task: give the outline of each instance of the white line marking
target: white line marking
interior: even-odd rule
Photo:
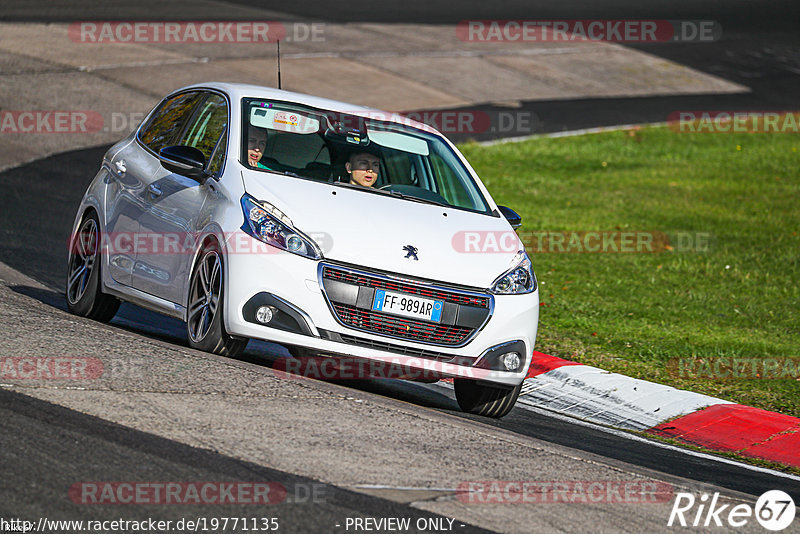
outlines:
[[[505,138],[479,142],[477,144],[483,146],[491,146],[501,144],[522,142],[533,139],[546,138],[554,138],[567,137],[607,132],[625,130],[640,127],[657,127],[669,125],[667,122],[656,122],[652,123],[648,123],[632,124],[582,129],[550,133],[534,134],[523,136]]]
[[[375,57],[385,58],[392,57],[473,57],[549,55],[555,55],[584,52],[582,48],[554,48],[552,49],[533,49],[515,50],[511,49],[471,51],[467,50],[391,51],[358,51],[336,52],[311,52],[286,54],[281,57],[292,58],[339,57],[348,58]]]
[[[364,489],[389,489],[393,490],[424,491],[443,491],[456,492],[459,488],[440,488],[418,487],[393,486],[389,485],[370,484],[359,484],[352,487]]]
[[[206,57],[201,57],[199,58],[180,58],[159,60],[147,61],[141,61],[124,63],[89,66],[82,65],[77,67],[77,70],[81,72],[89,72],[122,68],[129,67],[142,67],[166,65],[171,65],[195,63],[207,63],[210,59]]]

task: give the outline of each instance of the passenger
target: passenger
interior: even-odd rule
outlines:
[[[250,125],[248,129],[247,162],[252,167],[271,170],[266,166],[259,162],[262,158],[266,147],[267,133],[266,129],[261,128]]]
[[[345,168],[350,177],[350,183],[360,185],[366,187],[373,187],[378,178],[381,160],[379,154],[375,149],[368,151],[357,151],[352,153],[345,164]]]

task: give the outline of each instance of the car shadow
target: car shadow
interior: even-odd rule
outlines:
[[[348,388],[440,410],[458,410],[458,406],[446,389],[410,381],[387,378],[366,378],[360,379],[314,374],[310,376],[301,372],[302,379],[317,380],[340,385]],[[109,325],[147,338],[181,346],[188,347],[184,323],[180,320],[162,315],[129,303],[122,303],[119,310]],[[251,339],[244,351],[233,359],[283,372],[292,369],[286,365],[286,360],[293,357],[285,346],[274,343]],[[17,293],[26,296],[58,310],[66,312],[67,308],[64,293],[48,288],[43,288],[26,285],[12,285],[8,288]]]
[[[62,311],[67,311],[67,308],[64,294],[49,288],[43,288],[26,285],[11,285],[7,287],[14,292],[28,297]]]

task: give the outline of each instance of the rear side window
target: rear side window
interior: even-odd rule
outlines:
[[[202,93],[195,92],[181,94],[167,99],[162,103],[146,125],[139,133],[139,140],[145,145],[156,153],[166,146],[172,145],[190,116],[195,106],[202,97]]]

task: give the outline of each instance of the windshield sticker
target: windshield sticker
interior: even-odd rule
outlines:
[[[277,124],[281,124],[286,125],[297,127],[299,118],[297,114],[295,114],[284,112],[277,112],[274,117],[273,122]]]
[[[257,127],[297,134],[313,134],[318,132],[320,125],[320,121],[315,117],[301,113],[292,111],[285,111],[269,108],[253,107],[250,116],[250,124]]]

